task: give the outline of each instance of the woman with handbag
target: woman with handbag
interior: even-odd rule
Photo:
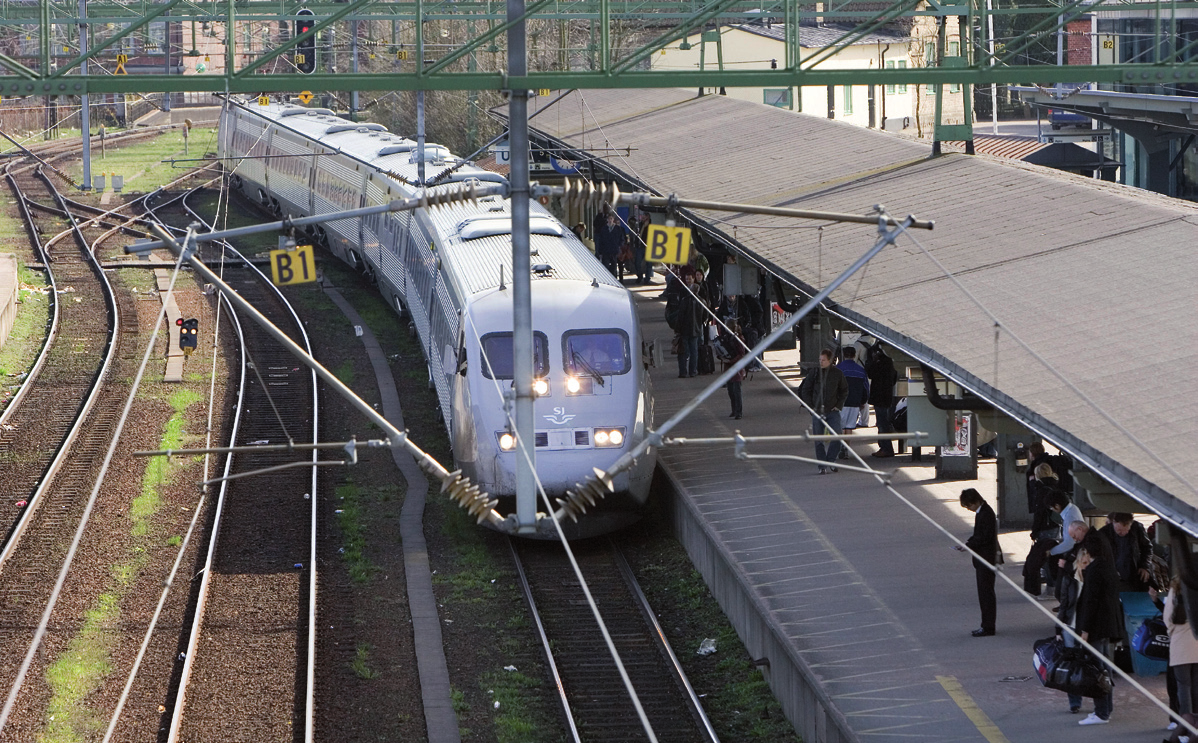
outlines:
[[[1198,705],[1198,642],[1188,621],[1187,608],[1181,596],[1179,577],[1174,577],[1171,582],[1163,613],[1169,636],[1169,665],[1177,682],[1178,711],[1188,724],[1195,725],[1195,709]],[[1175,733],[1173,740],[1179,743],[1188,743],[1191,736]]]

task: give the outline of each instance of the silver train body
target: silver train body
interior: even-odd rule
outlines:
[[[511,389],[512,274],[510,201],[494,196],[470,203],[322,223],[314,236],[341,260],[373,274],[385,299],[415,326],[452,443],[455,466],[501,502],[497,510],[506,515],[515,509],[516,452],[505,450],[511,428],[504,399]],[[642,357],[641,333],[631,294],[613,278],[579,240],[536,201],[530,202],[532,279],[531,292],[537,377],[546,389],[535,401],[536,472],[551,500],[590,475],[595,467],[605,470],[652,426],[653,395]],[[415,143],[374,124],[353,124],[326,111],[285,104],[258,105],[230,102],[221,117],[218,149],[235,183],[247,196],[279,215],[315,215],[379,204],[417,195],[418,165]],[[570,527],[571,536],[592,536],[616,530],[640,518],[650,487],[655,460],[650,454],[615,480],[615,492]],[[427,180],[460,163],[442,146],[431,144],[424,149]],[[429,193],[472,179],[503,182],[502,176],[465,164]]]

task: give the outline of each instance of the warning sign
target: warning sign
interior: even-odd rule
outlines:
[[[649,262],[682,265],[688,264],[691,244],[691,229],[683,227],[670,227],[662,225],[650,225],[646,245],[645,260]]]
[[[313,95],[311,91],[306,90],[301,92],[298,96],[299,100],[305,104],[310,103],[313,99]]]
[[[313,249],[311,245],[297,246],[294,250],[278,250],[270,251],[270,262],[273,284],[281,286],[315,281],[316,275]]]
[[[128,55],[123,53],[117,55],[117,65],[113,74],[125,75],[127,73],[124,66],[128,61]]]

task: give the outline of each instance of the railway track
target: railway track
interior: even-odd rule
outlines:
[[[316,483],[314,467],[301,467],[226,481],[219,497],[208,556],[170,728],[170,741],[251,740],[304,740],[311,732],[314,702],[310,642],[315,604],[314,556]],[[238,404],[235,444],[314,442],[318,415],[313,374],[254,323],[239,319],[250,371]],[[224,279],[302,347],[308,340],[293,310],[264,276],[250,265],[225,262]],[[307,453],[240,452],[232,456],[232,476],[312,459]],[[231,248],[223,256],[206,247],[203,256],[219,263],[220,257],[240,258]]]
[[[550,542],[510,542],[524,591],[539,630],[562,701],[572,740],[582,743],[650,741],[603,638],[571,564],[560,545]],[[658,742],[719,741],[662,633],[621,552],[611,543],[576,544],[573,552]]]

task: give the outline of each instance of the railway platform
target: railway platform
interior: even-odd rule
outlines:
[[[971,562],[918,511],[964,540],[972,531],[972,514],[957,505],[961,489],[975,486],[993,506],[997,491],[993,462],[982,463],[977,481],[937,481],[932,457],[913,463],[909,454],[883,460],[871,458],[872,444],[854,446],[869,464],[895,472],[892,484],[908,505],[864,473],[846,471],[820,476],[814,464],[787,460],[739,461],[731,444],[664,447],[659,460],[674,488],[669,509],[678,535],[805,740],[932,741],[1156,743],[1168,737],[1165,714],[1121,680],[1116,681],[1114,713],[1108,725],[1078,726],[1093,706],[1087,699],[1080,714],[1070,714],[1064,693],[1042,688],[1032,669],[1032,643],[1054,633],[1046,612],[1055,602],[1034,602],[999,578],[997,636],[975,638],[969,633],[981,623]],[[720,389],[672,432],[674,437],[798,434],[810,425],[807,413],[766,373],[758,372],[744,383],[744,419],[730,420],[728,395]],[[675,357],[666,352],[663,365],[651,370],[656,395],[655,418],[658,426],[712,381],[712,376],[678,379]],[[673,332],[665,325],[661,283],[634,289],[645,337],[668,345]],[[999,532],[1007,574],[1019,584],[1021,564],[1030,544],[1026,529]],[[764,360],[792,387],[799,385],[798,352],[769,352]],[[811,444],[751,448],[752,453],[812,455]],[[1165,699],[1164,675],[1137,679],[1159,698]]]

